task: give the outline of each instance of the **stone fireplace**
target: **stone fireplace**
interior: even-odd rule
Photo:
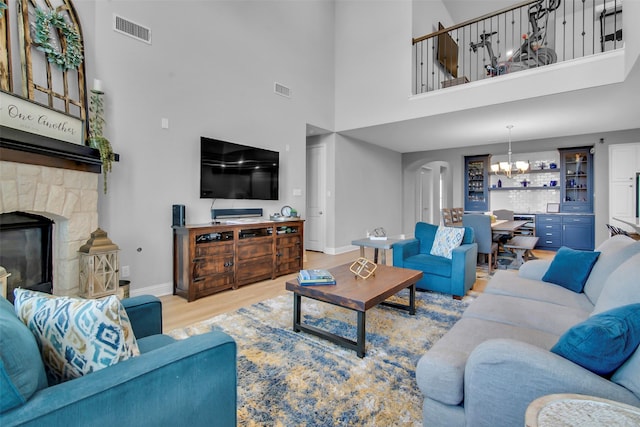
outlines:
[[[19,212],[41,215],[54,221],[52,233],[52,270],[53,294],[74,296],[79,294],[79,262],[78,249],[86,242],[90,235],[98,226],[98,180],[100,169],[99,153],[91,148],[35,136],[3,127],[0,133],[0,213]]]

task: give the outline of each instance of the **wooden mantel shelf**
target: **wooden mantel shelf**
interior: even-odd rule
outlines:
[[[0,125],[0,160],[44,166],[76,170],[97,173],[101,173],[102,164],[98,150],[87,146],[70,143],[6,127]],[[119,161],[119,155],[115,154],[115,160]]]

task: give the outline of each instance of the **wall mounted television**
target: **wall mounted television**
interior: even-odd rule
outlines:
[[[278,184],[279,178],[279,152],[229,142],[205,137],[201,137],[200,198],[225,199],[278,200],[279,190]]]

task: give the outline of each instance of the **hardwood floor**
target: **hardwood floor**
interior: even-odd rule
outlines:
[[[297,274],[291,274],[241,287],[235,290],[224,291],[189,303],[184,298],[174,295],[160,297],[163,305],[163,327],[165,333],[174,329],[181,328],[226,312],[234,311],[242,307],[248,306],[264,300],[288,293],[285,289],[285,282],[291,278],[295,278]],[[329,255],[319,252],[305,251],[304,268],[329,268],[339,265],[352,262],[359,257],[359,250],[337,255]],[[488,281],[483,274],[474,284],[472,291],[482,292]],[[542,251],[535,250],[534,254],[538,257],[544,259],[551,259],[556,252]],[[373,259],[373,250],[368,248],[364,254],[368,259]],[[486,271],[486,266],[479,266],[479,271]],[[391,257],[387,257],[387,263],[391,265]]]

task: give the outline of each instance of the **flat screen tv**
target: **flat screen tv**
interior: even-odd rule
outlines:
[[[200,198],[204,198],[274,200],[278,200],[279,162],[279,152],[208,138],[201,136]]]

